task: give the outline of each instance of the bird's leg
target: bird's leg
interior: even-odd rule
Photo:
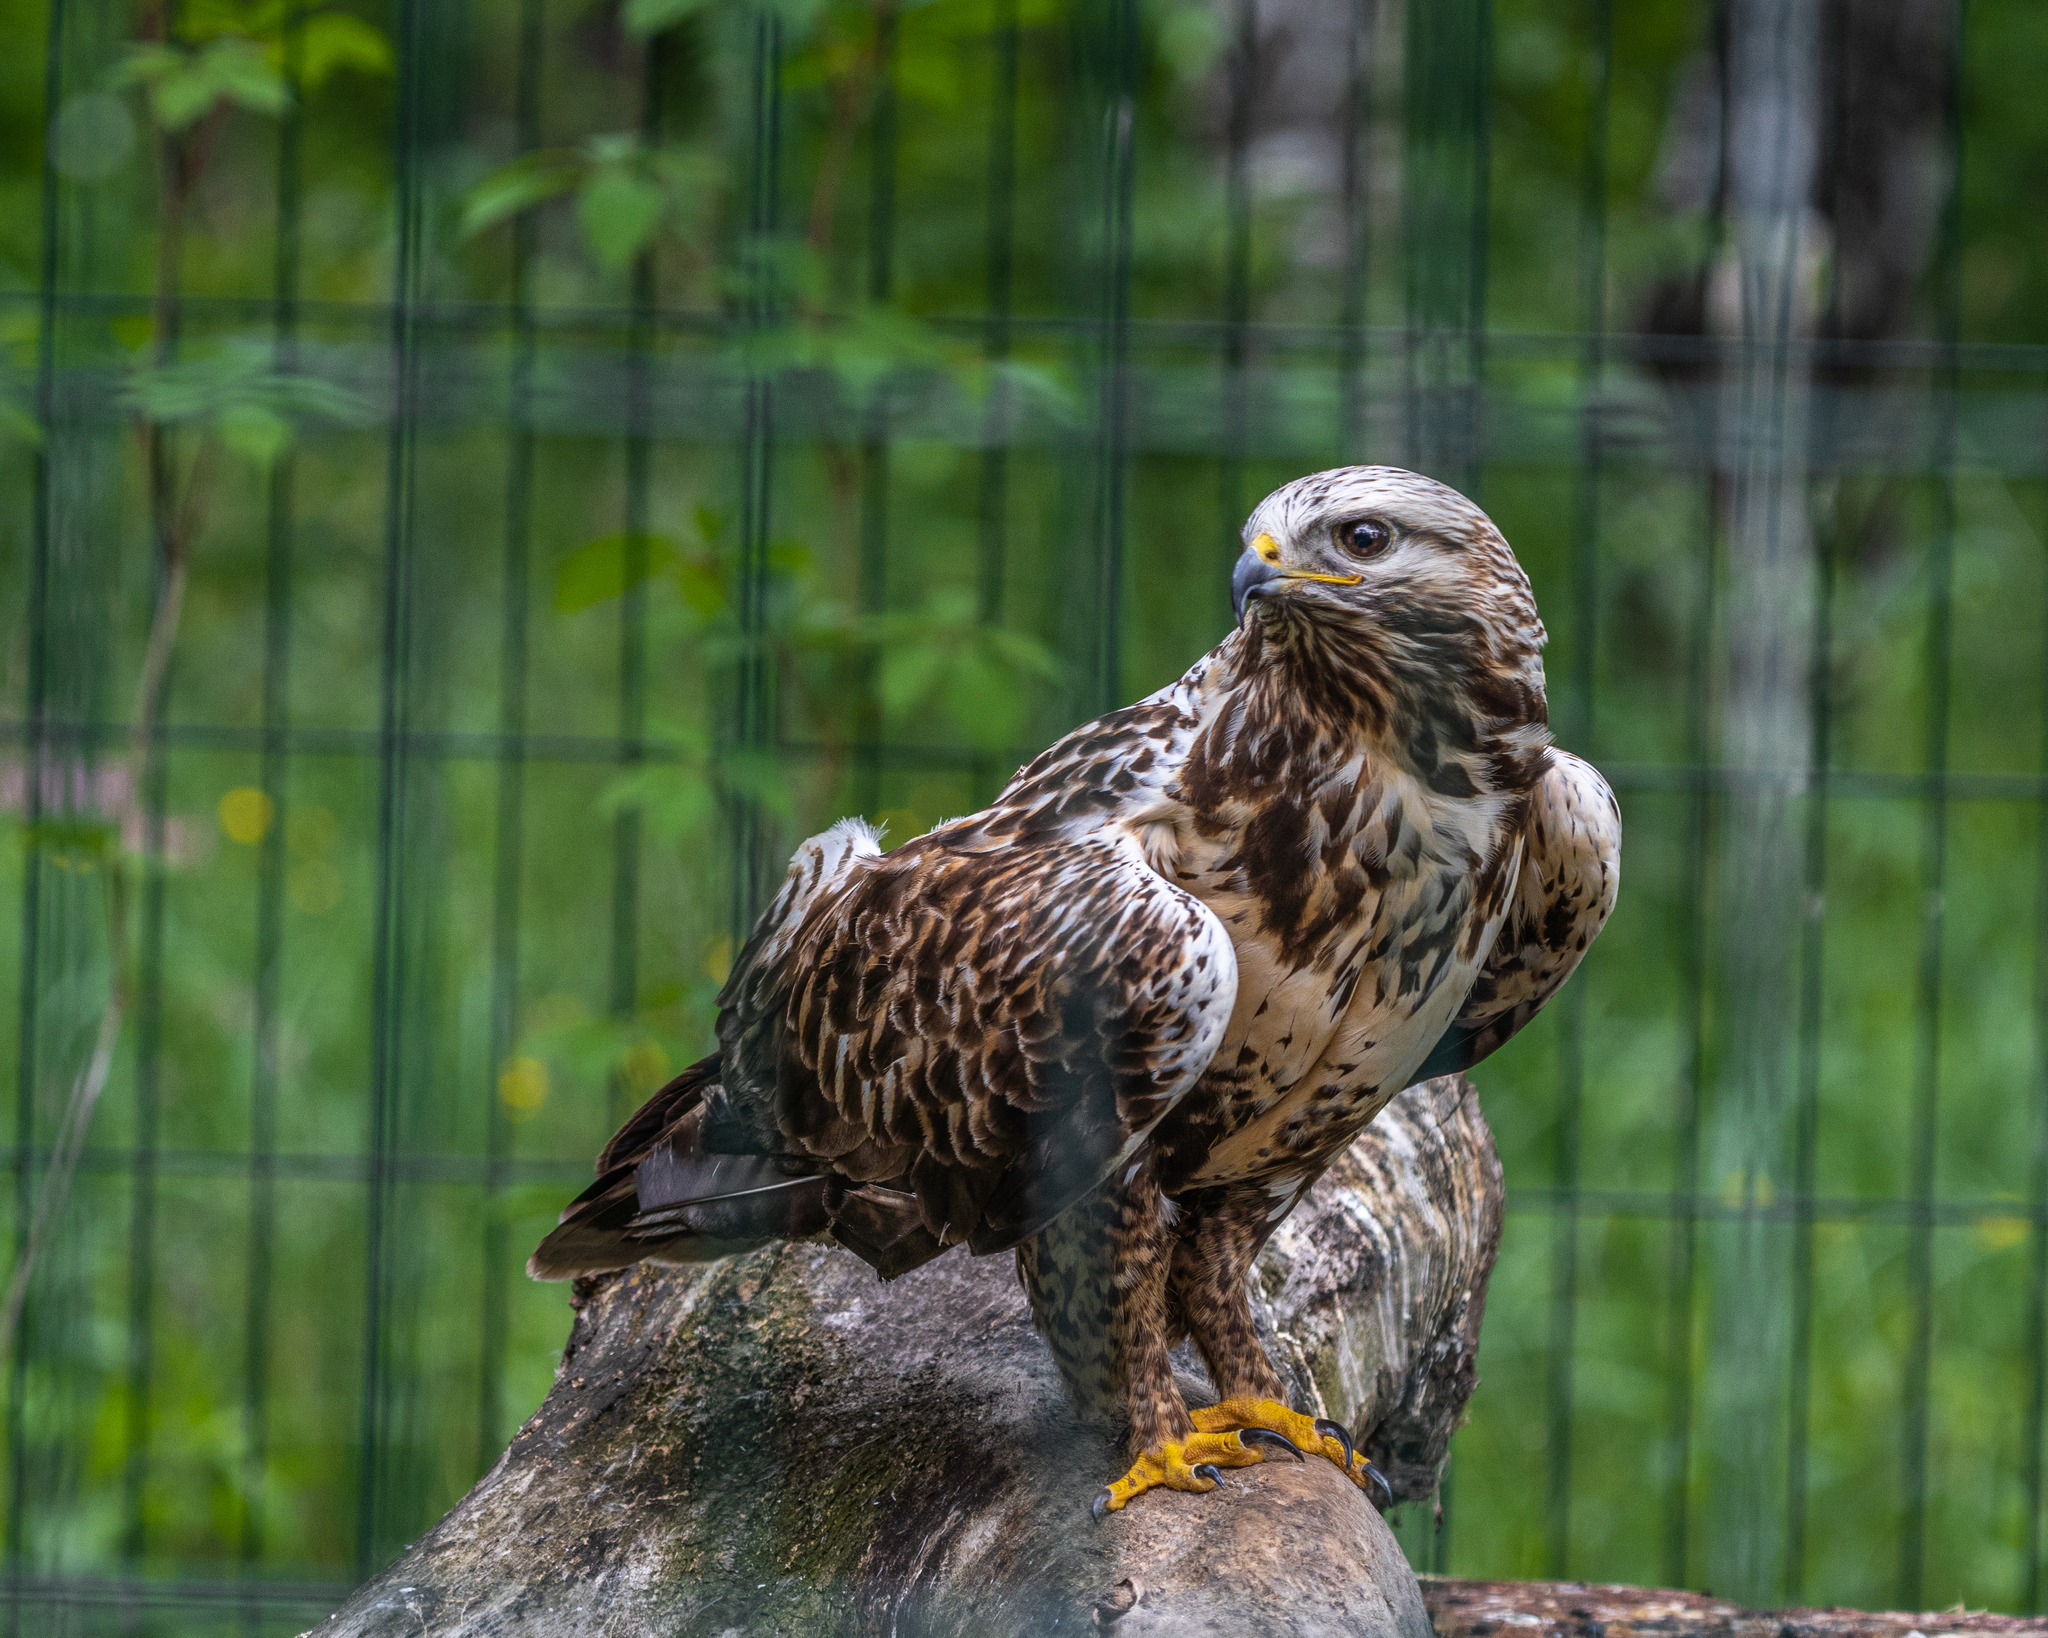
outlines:
[[[1382,1509],[1392,1502],[1391,1486],[1377,1467],[1355,1448],[1347,1430],[1332,1420],[1295,1411],[1284,1403],[1282,1385],[1258,1339],[1249,1304],[1248,1276],[1271,1219],[1272,1198],[1264,1188],[1238,1187],[1203,1191],[1201,1200],[1186,1202],[1193,1227],[1175,1247],[1170,1272],[1171,1295],[1222,1398],[1217,1405],[1195,1409],[1189,1417],[1198,1435],[1244,1435],[1256,1430],[1278,1437],[1299,1452],[1319,1452],[1334,1462]]]
[[[1214,1489],[1220,1470],[1261,1460],[1260,1436],[1247,1441],[1233,1433],[1207,1435],[1196,1432],[1172,1375],[1166,1295],[1172,1236],[1148,1160],[1134,1171],[1063,1213],[1019,1250],[1019,1266],[1038,1329],[1046,1339],[1070,1396],[1085,1414],[1128,1414],[1133,1465],[1127,1473],[1095,1496],[1093,1511],[1118,1510],[1147,1489],[1162,1487],[1198,1492]]]
[[[1285,1441],[1257,1430],[1249,1439],[1233,1431],[1211,1434],[1196,1431],[1174,1380],[1170,1358],[1167,1289],[1174,1234],[1147,1159],[1122,1179],[1067,1212],[1020,1250],[1020,1267],[1039,1328],[1047,1339],[1071,1395],[1082,1409],[1106,1413],[1120,1406],[1128,1413],[1133,1467],[1095,1497],[1093,1512],[1118,1511],[1139,1493],[1160,1487],[1196,1492],[1214,1489],[1222,1469],[1259,1462],[1265,1445],[1279,1449]]]

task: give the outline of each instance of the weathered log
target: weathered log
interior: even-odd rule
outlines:
[[[1116,1625],[1120,1634],[1428,1634],[1420,1590],[1391,1532],[1360,1492],[1322,1459],[1237,1470],[1209,1495],[1150,1494],[1096,1525],[1087,1503],[1128,1461],[1114,1433],[1071,1416],[1008,1257],[946,1256],[888,1285],[839,1247],[805,1242],[689,1269],[639,1268],[579,1284],[574,1328],[552,1391],[497,1464],[447,1517],[317,1631],[324,1638],[568,1634],[1035,1634]],[[1254,1299],[1270,1350],[1300,1406],[1346,1421],[1404,1499],[1427,1496],[1471,1388],[1485,1283],[1499,1242],[1502,1196],[1498,1158],[1468,1082],[1449,1076],[1403,1093],[1276,1233],[1254,1275]],[[1211,1399],[1192,1354],[1176,1356],[1192,1403]]]
[[[1952,1634],[1997,1634],[2004,1638],[2048,1638],[2048,1620],[1957,1610],[1935,1613],[1868,1612],[1841,1608],[1805,1608],[1762,1612],[1703,1594],[1604,1584],[1541,1582],[1501,1582],[1429,1578],[1422,1584],[1437,1638],[1916,1638],[1945,1638]]]

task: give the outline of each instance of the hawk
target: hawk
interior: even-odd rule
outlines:
[[[718,1052],[680,1075],[630,1118],[528,1266],[537,1279],[717,1257],[783,1238],[829,1235],[890,1278],[962,1243],[977,1255],[1013,1250],[1035,1320],[1079,1409],[1128,1421],[1133,1466],[1094,1499],[1097,1516],[1154,1487],[1200,1492],[1270,1452],[1328,1456],[1366,1491],[1385,1483],[1339,1424],[1292,1410],[1255,1334],[1246,1283],[1258,1250],[1319,1174],[1404,1086],[1475,1065],[1529,1021],[1575,969],[1616,901],[1621,819],[1601,775],[1551,744],[1541,657],[1545,634],[1526,575],[1488,516],[1452,488],[1399,468],[1326,470],[1280,487],[1252,512],[1231,582],[1238,627],[1168,688],[1077,728],[1018,772],[988,807],[884,851],[870,826],[846,819],[801,846],[719,995]],[[1168,1360],[1191,1337],[1221,1402],[1190,1411]]]

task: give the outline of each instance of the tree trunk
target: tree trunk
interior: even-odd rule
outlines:
[[[318,1630],[321,1638],[484,1635],[969,1634],[984,1638],[1117,1627],[1120,1634],[1429,1634],[1419,1586],[1385,1522],[1331,1463],[1318,1459],[1235,1470],[1209,1495],[1148,1494],[1096,1525],[1088,1502],[1128,1461],[1115,1432],[1074,1420],[1029,1315],[1011,1258],[949,1255],[888,1284],[839,1247],[802,1242],[694,1268],[640,1268],[578,1283],[575,1324],[553,1390],[498,1463],[448,1516]],[[1497,1154],[1468,1082],[1448,1076],[1402,1093],[1281,1227],[1257,1264],[1253,1296],[1269,1349],[1299,1406],[1346,1421],[1404,1500],[1428,1496],[1471,1389],[1485,1284],[1498,1246],[1503,1195]],[[1193,1404],[1213,1398],[1186,1352],[1176,1357]]]

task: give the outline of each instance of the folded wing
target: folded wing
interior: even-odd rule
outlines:
[[[1531,794],[1522,860],[1509,913],[1461,1012],[1413,1078],[1415,1082],[1471,1068],[1502,1045],[1535,1016],[1572,973],[1611,912],[1617,895],[1621,824],[1617,803],[1602,776],[1584,760],[1553,748],[1548,769]]]
[[[738,959],[720,1003],[719,1056],[681,1077],[629,1122],[603,1156],[611,1166],[534,1257],[534,1272],[557,1275],[657,1256],[720,1255],[756,1225],[752,1242],[825,1228],[889,1273],[961,1241],[982,1253],[1014,1245],[1102,1182],[1196,1079],[1220,1043],[1236,994],[1232,942],[1212,911],[1150,869],[1135,841],[1114,828],[1067,840],[977,846],[970,831],[938,831],[884,855],[864,827],[840,826],[800,848],[781,892]]]

